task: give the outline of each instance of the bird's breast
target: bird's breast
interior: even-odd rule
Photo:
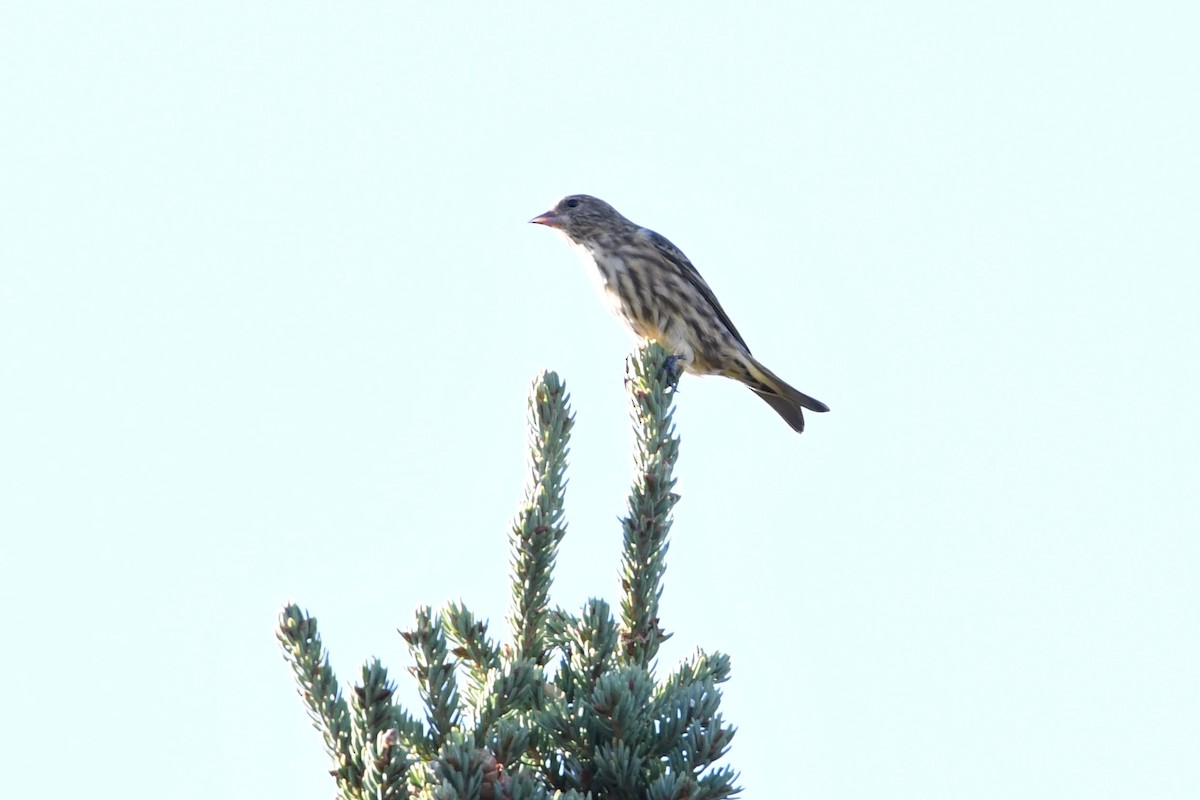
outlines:
[[[650,265],[638,260],[636,255],[580,245],[580,249],[588,262],[596,288],[610,310],[636,337],[655,340],[683,359],[686,368],[691,372],[695,356],[695,350],[687,327],[669,302],[663,302],[663,278]]]
[[[624,258],[607,250],[588,245],[580,245],[579,247],[586,261],[590,263],[594,269],[594,277],[599,279],[605,287],[614,286],[618,283],[619,275],[627,271],[628,265]]]

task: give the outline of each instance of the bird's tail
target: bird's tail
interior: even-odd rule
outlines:
[[[749,380],[744,381],[754,392],[766,402],[798,433],[804,430],[804,420],[802,409],[823,413],[829,411],[829,406],[793,388],[757,361],[751,359],[748,365],[750,376]]]

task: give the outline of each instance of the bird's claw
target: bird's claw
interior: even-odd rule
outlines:
[[[662,363],[659,370],[659,378],[665,375],[672,391],[677,390],[679,380],[683,372],[683,360],[682,356],[675,354],[670,354]]]

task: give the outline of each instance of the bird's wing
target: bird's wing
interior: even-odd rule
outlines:
[[[719,319],[749,354],[749,348],[706,282],[684,253],[663,236],[649,229],[642,229],[642,233],[649,238],[656,248],[668,262],[675,266],[680,273],[700,294],[711,306]]]

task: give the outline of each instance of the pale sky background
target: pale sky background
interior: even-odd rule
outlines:
[[[0,7],[0,510],[6,723],[0,736],[0,797],[86,792],[91,798],[329,798],[335,785],[272,634],[279,606],[292,598],[315,613],[344,682],[375,654],[415,699],[401,638],[416,605],[460,598],[502,634],[509,600],[507,531],[525,480],[525,393],[539,369],[556,368],[569,383],[576,413],[565,538],[552,599],[575,610],[591,595],[618,599],[619,524],[632,469],[623,359],[633,343],[598,303],[576,256],[552,232],[525,223],[563,193],[591,192],[676,242],[699,267],[758,356],[788,381],[832,406],[799,437],[740,385],[686,377],[679,393],[680,489],[663,602],[667,667],[698,645],[733,657],[724,713],[739,728],[730,756],[749,798],[1192,798],[1200,796],[1200,409],[1200,54],[1200,15],[1194,3],[1007,3],[699,4],[437,8],[441,4],[9,4]]]

